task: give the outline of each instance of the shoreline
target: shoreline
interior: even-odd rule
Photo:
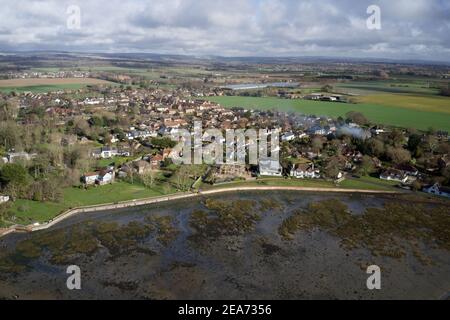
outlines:
[[[48,229],[73,216],[84,213],[89,213],[110,210],[122,209],[172,201],[199,197],[203,196],[242,191],[296,191],[311,192],[348,193],[371,194],[401,194],[401,192],[395,191],[362,190],[358,189],[326,188],[276,186],[256,186],[252,187],[221,188],[196,192],[176,193],[171,195],[141,199],[130,200],[121,202],[74,208],[67,210],[48,222],[37,226],[33,225],[24,226],[22,225],[17,225],[4,229],[0,229],[0,238],[13,233],[35,232]]]

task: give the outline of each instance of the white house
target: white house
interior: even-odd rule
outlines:
[[[384,180],[402,182],[400,183],[405,183],[408,181],[408,177],[403,171],[391,168],[386,170],[380,175],[380,179]]]
[[[94,185],[99,177],[99,173],[97,172],[93,173],[86,173],[82,178],[82,182],[87,185]]]
[[[13,153],[8,153],[6,157],[8,163],[13,163],[19,160],[24,160],[29,161],[33,159],[38,155],[36,154],[30,154],[26,152],[11,152]]]
[[[285,133],[281,138],[282,142],[287,142],[291,141],[295,139],[295,134],[291,132],[287,133]]]
[[[7,202],[11,199],[9,198],[11,197],[7,196],[0,195],[0,204],[2,204]]]
[[[261,159],[259,162],[259,172],[261,176],[277,176],[281,177],[282,175],[282,168],[279,162],[280,161],[275,160],[268,158],[270,159]]]
[[[99,174],[97,180],[96,178],[96,183],[98,183],[100,185],[104,185],[113,183],[114,178],[114,174],[112,171],[108,171],[110,172],[107,172]]]
[[[315,169],[314,163],[308,163],[304,164],[299,164],[295,165],[290,174],[292,178],[293,177],[299,179],[319,179],[320,177],[320,171]]]
[[[423,189],[424,192],[431,194],[442,196],[449,198],[450,198],[450,188],[448,187],[442,187],[437,183],[432,186]]]

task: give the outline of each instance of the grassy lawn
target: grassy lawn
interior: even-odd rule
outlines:
[[[128,162],[133,160],[137,158],[137,156],[135,157],[114,157],[110,159],[101,159],[97,161],[97,166],[100,167],[106,167],[112,165],[116,165],[116,167],[117,167]]]
[[[16,215],[18,223],[27,224],[37,222],[46,222],[66,210],[75,207],[95,205],[125,201],[159,196],[164,195],[163,189],[159,184],[150,190],[139,184],[131,184],[124,182],[118,182],[111,185],[93,187],[87,190],[76,188],[66,188],[64,191],[64,199],[62,203],[42,202],[38,202],[26,200],[18,200],[14,202],[11,211]],[[175,189],[171,188],[166,191],[169,193],[174,193]]]
[[[304,179],[295,179],[273,178],[262,178],[255,181],[239,181],[213,186],[203,184],[201,189],[205,190],[212,189],[220,189],[232,187],[236,187],[273,186],[299,187],[318,188],[331,188],[356,189],[382,191],[394,191],[393,187],[396,183],[389,182],[374,178],[368,177],[364,177],[356,180],[346,180],[337,185],[332,182],[319,179],[314,180]]]
[[[296,112],[311,115],[334,117],[343,116],[350,111],[357,111],[362,113],[370,120],[375,123],[390,125],[408,128],[410,127],[419,129],[426,130],[432,127],[436,129],[450,130],[450,112],[435,112],[436,108],[440,110],[447,110],[450,105],[450,98],[439,99],[437,100],[433,96],[428,100],[435,104],[430,110],[425,107],[421,110],[405,108],[404,106],[400,107],[393,105],[385,105],[370,103],[349,104],[302,100],[295,100],[281,99],[269,97],[263,98],[223,96],[225,97],[212,97],[207,99],[209,100],[218,103],[225,107],[242,107],[252,109],[267,110],[276,109],[287,112]],[[436,101],[440,102],[436,105]]]
[[[367,190],[388,191],[392,191],[396,190],[392,187],[395,185],[399,183],[391,184],[393,183],[385,183],[385,181],[377,179],[377,181],[372,181],[369,179],[362,178],[360,179],[350,179],[345,180],[341,183],[339,185],[340,188],[349,189],[360,189]]]
[[[215,185],[203,184],[200,188],[201,190],[222,189],[236,187],[245,187],[278,186],[308,187],[325,188],[335,188],[335,186],[332,182],[328,182],[323,180],[305,180],[295,179],[273,178],[261,178],[255,181],[238,181],[227,183]]]

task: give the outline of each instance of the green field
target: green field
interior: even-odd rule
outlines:
[[[63,84],[59,85],[41,85],[31,86],[9,87],[0,87],[0,92],[5,93],[14,92],[12,91],[19,93],[27,92],[40,93],[53,92],[63,90],[78,90],[86,87],[88,85],[84,84]]]
[[[414,80],[406,80],[408,81],[401,80],[397,81],[391,80],[385,81],[358,81],[347,83],[341,83],[336,85],[336,88],[343,89],[339,91],[359,94],[387,93],[401,93],[406,94],[410,93],[415,94],[437,94],[438,90],[430,86],[430,82]]]
[[[118,182],[111,185],[97,187],[93,187],[87,190],[76,188],[68,188],[64,189],[64,199],[61,203],[47,202],[40,202],[20,199],[14,202],[11,211],[17,218],[16,223],[27,225],[36,222],[42,223],[48,221],[64,211],[75,207],[96,205],[110,203],[153,197],[164,195],[163,189],[159,184],[150,190],[139,184],[131,184],[124,182]],[[174,193],[175,189],[170,189],[168,193]]]
[[[436,106],[436,97],[431,96],[429,102],[430,106],[424,105],[422,110],[396,106],[394,102],[385,104],[367,103],[350,104],[315,101],[303,100],[295,100],[281,99],[269,97],[261,98],[226,96],[221,97],[212,97],[207,99],[209,100],[218,103],[225,107],[242,107],[251,109],[266,110],[270,110],[274,109],[287,112],[296,112],[309,115],[335,117],[343,116],[350,111],[357,111],[363,113],[372,123],[377,123],[408,128],[414,128],[425,130],[432,128],[450,131],[450,98],[444,98],[438,97],[439,101]],[[447,112],[435,112],[436,108]],[[424,100],[425,105],[428,100]]]

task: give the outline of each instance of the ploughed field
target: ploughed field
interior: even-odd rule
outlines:
[[[100,212],[73,217],[48,230],[30,234],[14,234],[0,240],[0,298],[36,299],[40,298],[91,299],[306,299],[435,299],[446,298],[450,287],[450,218],[447,200],[422,200],[418,202],[409,195],[391,196],[320,194],[284,191],[235,193],[121,210]],[[81,268],[82,290],[69,292],[66,287],[66,268],[74,264]],[[374,291],[367,290],[367,268],[371,265],[378,265],[382,271],[382,289]]]

